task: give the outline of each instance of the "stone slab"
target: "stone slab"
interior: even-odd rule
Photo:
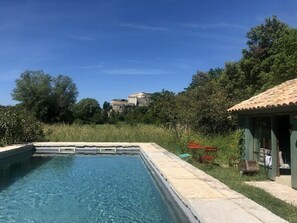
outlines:
[[[284,185],[271,181],[260,181],[262,182],[257,181],[253,181],[251,182],[245,182],[248,184],[262,189],[274,196],[284,201],[297,207],[297,190],[294,189],[288,186]]]

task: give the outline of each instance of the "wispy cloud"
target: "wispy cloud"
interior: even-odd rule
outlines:
[[[172,72],[169,72],[165,70],[157,69],[140,69],[128,68],[125,68],[121,69],[111,69],[102,71],[106,74],[117,75],[152,75],[165,75],[172,74]]]
[[[87,36],[73,35],[69,35],[68,37],[72,39],[83,41],[94,41],[97,39],[95,37]]]
[[[193,34],[198,38],[205,39],[210,43],[206,45],[198,45],[201,47],[208,47],[211,45],[215,46],[225,43],[223,44],[232,43],[232,45],[237,44],[244,44],[246,40],[244,39],[244,35],[234,36],[235,35],[230,35],[223,33],[218,33],[220,32],[215,33],[200,32]],[[211,40],[215,40],[217,42],[211,42]],[[226,42],[227,41],[229,42]]]
[[[248,27],[243,26],[238,24],[226,23],[219,23],[207,24],[203,24],[187,23],[182,23],[184,24],[180,24],[184,27],[199,29],[203,29],[220,28],[231,28],[235,29],[248,30]]]
[[[102,61],[102,63],[100,60],[100,62],[92,64],[78,65],[64,66],[61,68],[66,69],[80,69],[84,70],[84,69],[86,70],[91,69],[95,69],[104,67],[107,62]]]
[[[105,65],[101,64],[98,64],[94,65],[89,65],[75,66],[71,68],[84,69],[90,69],[101,68]]]
[[[169,31],[169,28],[157,26],[150,26],[137,24],[127,23],[123,23],[118,26],[125,28],[130,28],[146,31]]]

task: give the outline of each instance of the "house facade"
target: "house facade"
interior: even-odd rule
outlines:
[[[128,100],[122,99],[113,99],[111,102],[112,109],[116,112],[122,112],[127,104],[128,102]]]
[[[131,94],[128,96],[128,100],[124,99],[115,99],[111,101],[111,105],[114,111],[117,112],[122,112],[126,107],[141,106],[148,106],[151,94],[149,93],[140,92],[140,93]]]
[[[238,115],[240,127],[244,130],[244,144],[243,159],[258,161],[260,165],[263,165],[267,171],[268,175],[271,180],[276,180],[285,175],[289,180],[290,185],[297,190],[297,78],[288,81],[240,103],[228,109],[230,113]]]
[[[149,100],[151,95],[150,93],[140,92],[141,93],[130,94],[128,97],[128,102],[129,104],[133,104],[135,106],[147,106],[149,104]]]

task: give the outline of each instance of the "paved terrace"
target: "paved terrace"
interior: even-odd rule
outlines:
[[[232,190],[224,184],[184,161],[178,157],[159,146],[153,143],[36,143],[35,146],[104,146],[139,146],[142,153],[147,159],[161,174],[168,183],[171,188],[198,219],[201,222],[208,222],[245,223],[249,222],[258,223],[262,222],[269,223],[287,222],[253,201],[238,193]],[[0,158],[1,156],[1,150],[8,150],[0,148]],[[16,147],[9,147],[13,150]]]

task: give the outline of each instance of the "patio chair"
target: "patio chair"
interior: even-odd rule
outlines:
[[[188,153],[186,153],[178,155],[180,158],[186,161],[188,161],[191,157],[192,156]]]
[[[213,162],[215,159],[216,154],[218,149],[216,147],[210,146],[205,146],[204,152],[201,156],[200,158],[202,163],[213,163]]]
[[[188,153],[181,153],[181,151],[179,147],[176,147],[176,153],[178,156],[180,158],[186,161],[188,161],[191,157],[192,156]]]

